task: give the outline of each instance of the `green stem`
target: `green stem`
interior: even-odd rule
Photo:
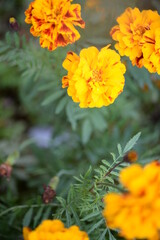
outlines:
[[[105,175],[105,178],[118,166],[124,162],[124,158],[123,160],[114,165]]]

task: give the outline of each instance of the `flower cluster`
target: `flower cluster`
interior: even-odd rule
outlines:
[[[31,231],[29,228],[25,227],[23,229],[23,234],[24,240],[72,240],[89,240],[87,233],[79,230],[80,229],[76,226],[73,226],[69,228],[65,228],[63,223],[59,220],[44,220],[35,230]]]
[[[114,193],[110,193],[105,196],[104,201],[106,205],[105,209],[103,213],[107,221],[107,225],[112,228],[118,228],[121,235],[128,239],[132,239],[136,238],[141,239],[159,240],[160,220],[160,164],[158,161],[154,161],[143,168],[140,165],[136,164],[126,168],[120,173],[120,180],[123,185],[127,188],[128,192],[122,194]]]
[[[41,47],[46,48],[53,50],[60,46],[65,46],[70,43],[74,42],[80,38],[79,32],[75,29],[74,25],[83,28],[85,27],[85,24],[81,17],[81,6],[78,4],[71,4],[71,0],[36,0],[30,3],[29,8],[25,12],[26,17],[25,22],[32,25],[30,32],[34,35],[32,36],[40,37],[40,43]]]
[[[143,10],[141,13],[138,8],[130,9],[132,8],[127,8],[121,16],[117,18],[118,25],[114,26],[110,33],[113,39],[117,41],[115,47],[119,52],[121,56],[128,56],[132,62],[133,65],[137,65],[139,67],[145,66],[150,72],[156,72],[160,73],[160,43],[159,39],[160,31],[160,17],[156,11],[148,10]]]
[[[69,52],[64,62],[63,63],[63,67],[68,71],[68,75],[63,77],[62,81],[63,85],[62,88],[68,87],[68,95],[71,96],[74,102],[79,102],[81,108],[91,107],[89,108],[107,106],[113,103],[114,101],[123,90],[125,80],[124,78],[124,74],[126,70],[125,66],[121,63],[119,54],[118,54],[113,50],[109,49],[109,46],[102,48],[100,52],[96,47],[91,47],[81,50],[79,57],[73,52]]]

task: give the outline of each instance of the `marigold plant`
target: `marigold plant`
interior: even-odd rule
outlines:
[[[123,90],[125,80],[124,78],[124,74],[126,70],[125,66],[121,63],[119,54],[118,54],[113,50],[109,49],[109,45],[103,48],[99,51],[96,47],[91,47],[81,50],[79,57],[73,52],[69,52],[64,62],[63,63],[63,67],[68,71],[68,75],[63,77],[62,81],[63,85],[62,86],[63,88],[68,87],[68,95],[71,96],[74,102],[79,102],[81,108],[84,108],[91,107],[89,108],[107,106],[113,103],[118,96]]]
[[[85,23],[81,17],[81,6],[78,4],[71,4],[72,0],[36,0],[31,2],[28,9],[25,12],[26,17],[25,22],[32,25],[30,31],[34,37],[40,37],[40,43],[41,47],[46,48],[53,50],[60,46],[65,46],[70,43],[74,42],[80,38],[79,32],[75,29],[74,25],[83,28],[85,27]]]
[[[69,228],[65,228],[63,223],[59,220],[45,220],[34,230],[32,232],[29,228],[25,227],[23,228],[23,232],[24,240],[72,240],[89,240],[87,233],[79,230],[80,229],[76,226],[73,226]]]
[[[114,26],[111,31],[110,33],[113,39],[117,41],[115,47],[119,52],[121,56],[128,56],[132,62],[133,65],[138,65],[136,66],[141,67],[143,66],[147,67],[149,71],[154,72],[156,71],[156,67],[155,69],[151,64],[149,64],[148,58],[148,54],[152,59],[151,55],[151,51],[155,52],[157,50],[155,46],[155,36],[154,32],[157,28],[157,24],[160,20],[160,16],[158,15],[157,11],[147,10],[143,10],[142,12],[137,8],[131,9],[133,8],[127,8],[123,14],[119,17],[117,19],[118,25]],[[143,42],[147,44],[148,45],[143,46]],[[156,61],[155,58],[157,57],[152,57],[155,59],[152,61]]]
[[[111,228],[116,228],[120,230],[120,235],[128,239],[136,239],[134,238],[143,239],[150,239],[159,240],[160,220],[160,182],[160,164],[157,160],[153,162],[148,164],[144,168],[137,164],[128,167],[122,170],[120,174],[120,179],[121,183],[125,186],[128,191],[122,194],[114,193],[110,193],[105,196],[104,200],[105,204],[105,208],[103,214],[107,221],[107,225]]]

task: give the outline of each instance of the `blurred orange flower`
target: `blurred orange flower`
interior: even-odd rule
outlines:
[[[116,228],[120,230],[120,235],[128,239],[142,239],[159,240],[160,220],[159,215],[160,217],[160,164],[158,161],[154,161],[143,168],[138,163],[124,169],[120,174],[120,180],[123,185],[127,188],[128,192],[122,194],[114,193],[110,193],[105,196],[104,200],[105,204],[105,208],[103,214],[107,221],[107,225],[111,228]]]
[[[160,21],[160,17],[156,11],[148,10],[143,10],[141,13],[138,8],[127,8],[123,14],[119,17],[117,19],[118,25],[114,26],[111,31],[110,33],[113,39],[117,41],[119,43],[116,43],[115,47],[119,52],[121,56],[125,55],[129,57],[132,62],[133,65],[137,65],[138,67],[142,67],[144,64],[142,45],[142,41],[144,34],[148,34],[150,29],[152,28],[152,24],[158,21]]]
[[[36,0],[30,3],[29,8],[25,12],[26,17],[25,22],[32,25],[30,31],[34,37],[40,37],[40,43],[41,47],[46,48],[53,50],[60,46],[65,46],[70,43],[74,42],[80,38],[79,32],[75,29],[74,25],[83,28],[85,27],[85,23],[81,17],[81,6],[78,4],[71,4],[71,0]]]
[[[144,60],[143,61],[144,67],[146,67],[151,73],[158,72],[156,73],[160,74],[160,17],[158,22],[151,24],[151,29],[144,34],[141,42],[142,46],[143,56]]]
[[[63,88],[68,87],[68,95],[71,96],[74,102],[79,102],[81,108],[84,108],[91,107],[89,108],[107,106],[113,103],[118,96],[123,90],[125,80],[124,78],[124,74],[126,70],[125,66],[121,63],[119,54],[118,54],[113,50],[109,49],[109,46],[103,48],[99,51],[96,47],[90,47],[81,51],[79,56],[72,52],[69,52],[64,62],[63,63],[63,67],[68,71],[68,75],[63,77],[62,81],[63,85],[62,86]]]
[[[71,240],[89,240],[89,238],[86,232],[80,231],[78,227],[76,226],[72,226],[69,228],[65,228],[63,223],[59,220],[44,220],[36,229],[32,231],[26,227],[23,228],[23,232],[24,240],[66,240],[70,239]]]

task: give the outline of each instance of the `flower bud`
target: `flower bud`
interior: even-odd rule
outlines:
[[[19,25],[15,18],[13,17],[12,16],[9,20],[9,24],[12,30],[17,31],[19,30]]]
[[[0,176],[5,177],[8,179],[10,178],[12,170],[12,166],[6,163],[4,163],[0,165]]]
[[[44,190],[42,198],[44,203],[47,204],[51,202],[52,202],[53,198],[56,196],[56,192],[55,191],[52,187],[51,189],[51,186],[44,186]]]
[[[126,162],[133,163],[137,161],[138,157],[138,155],[136,151],[132,150],[133,151],[129,151],[124,157],[124,161]]]

